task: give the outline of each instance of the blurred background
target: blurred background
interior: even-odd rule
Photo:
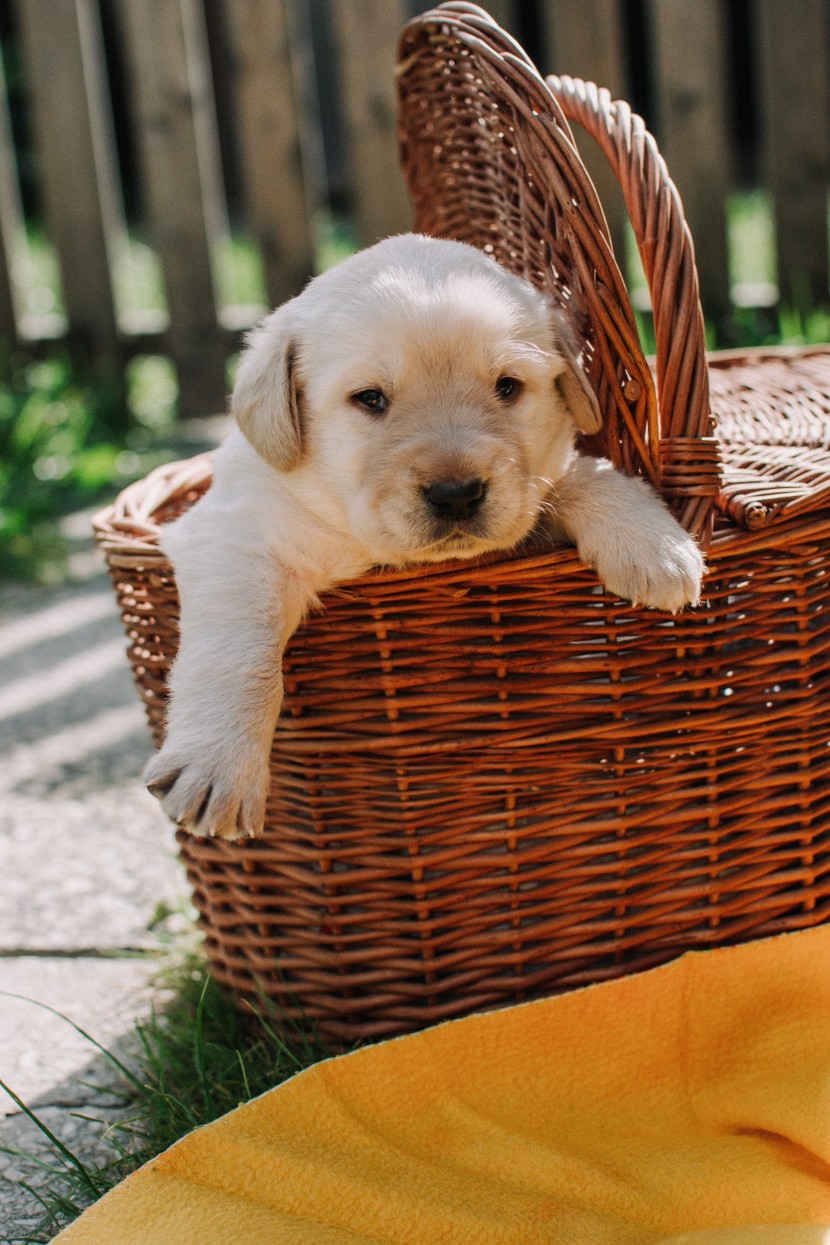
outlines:
[[[407,18],[429,6],[407,0],[0,0],[0,575],[54,580],[67,573],[60,516],[112,492],[182,446],[182,431],[222,411],[242,333],[267,309],[297,292],[309,277],[355,248],[410,226],[407,198],[397,167],[393,66],[398,35]],[[828,187],[830,176],[830,4],[822,0],[491,0],[488,11],[517,37],[543,72],[564,72],[593,79],[631,102],[655,134],[682,196],[696,246],[710,346],[830,340],[828,305]],[[597,154],[586,153],[610,222],[617,252],[649,345],[648,295],[621,205]]]

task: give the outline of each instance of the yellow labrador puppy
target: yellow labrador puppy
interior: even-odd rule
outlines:
[[[181,647],[171,675],[166,743],[146,769],[146,782],[172,819],[192,832],[229,838],[257,835],[264,819],[270,744],[282,697],[281,654],[317,594],[372,567],[460,558],[513,547],[539,525],[571,541],[613,594],[671,612],[697,602],[704,565],[699,550],[650,487],[574,450],[575,431],[596,432],[601,422],[597,404],[557,317],[540,293],[466,244],[406,235],[385,240],[318,277],[252,332],[232,396],[237,429],[216,454],[214,483],[203,500],[163,532],[162,545],[175,569],[181,600]]]

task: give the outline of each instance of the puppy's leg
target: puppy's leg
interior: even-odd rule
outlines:
[[[576,546],[581,560],[594,569],[607,589],[621,597],[652,608],[674,612],[699,602],[701,580],[706,566],[694,539],[681,527],[652,488],[645,481],[622,474],[609,461],[575,454],[566,473],[556,482],[551,497],[552,513],[544,525],[551,531],[564,533]]]
[[[230,839],[256,835],[262,830],[269,779],[270,746],[282,699],[281,656],[287,640],[300,622],[312,595],[259,544],[229,537],[222,524],[202,523],[193,530],[171,530],[165,545],[175,565],[181,608],[181,645],[171,674],[165,745],[146,767],[144,779],[173,821],[194,833]]]

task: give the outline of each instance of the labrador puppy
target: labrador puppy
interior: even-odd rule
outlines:
[[[697,602],[704,565],[699,550],[649,486],[575,450],[575,434],[599,431],[599,409],[562,324],[542,294],[467,244],[406,235],[388,239],[325,272],[253,330],[239,367],[231,405],[238,426],[216,454],[212,487],[197,505],[163,530],[161,543],[175,570],[181,603],[181,647],[171,673],[166,741],[144,776],[174,822],[194,833],[230,839],[257,835],[263,827],[271,742],[282,699],[281,656],[286,643],[320,593],[377,565],[402,566],[511,549],[535,528],[571,541],[608,590],[631,601],[670,612]]]

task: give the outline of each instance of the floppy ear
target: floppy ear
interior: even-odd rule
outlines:
[[[602,430],[602,417],[596,397],[579,362],[569,329],[560,314],[552,313],[555,344],[555,351],[561,364],[561,370],[555,378],[555,384],[567,409],[578,429],[585,434],[593,434]]]
[[[239,363],[232,398],[232,412],[242,432],[257,451],[270,465],[282,472],[289,472],[299,464],[302,452],[300,409],[301,397],[298,386],[298,347],[291,331],[291,316],[287,304],[266,318],[248,337],[246,349]]]

